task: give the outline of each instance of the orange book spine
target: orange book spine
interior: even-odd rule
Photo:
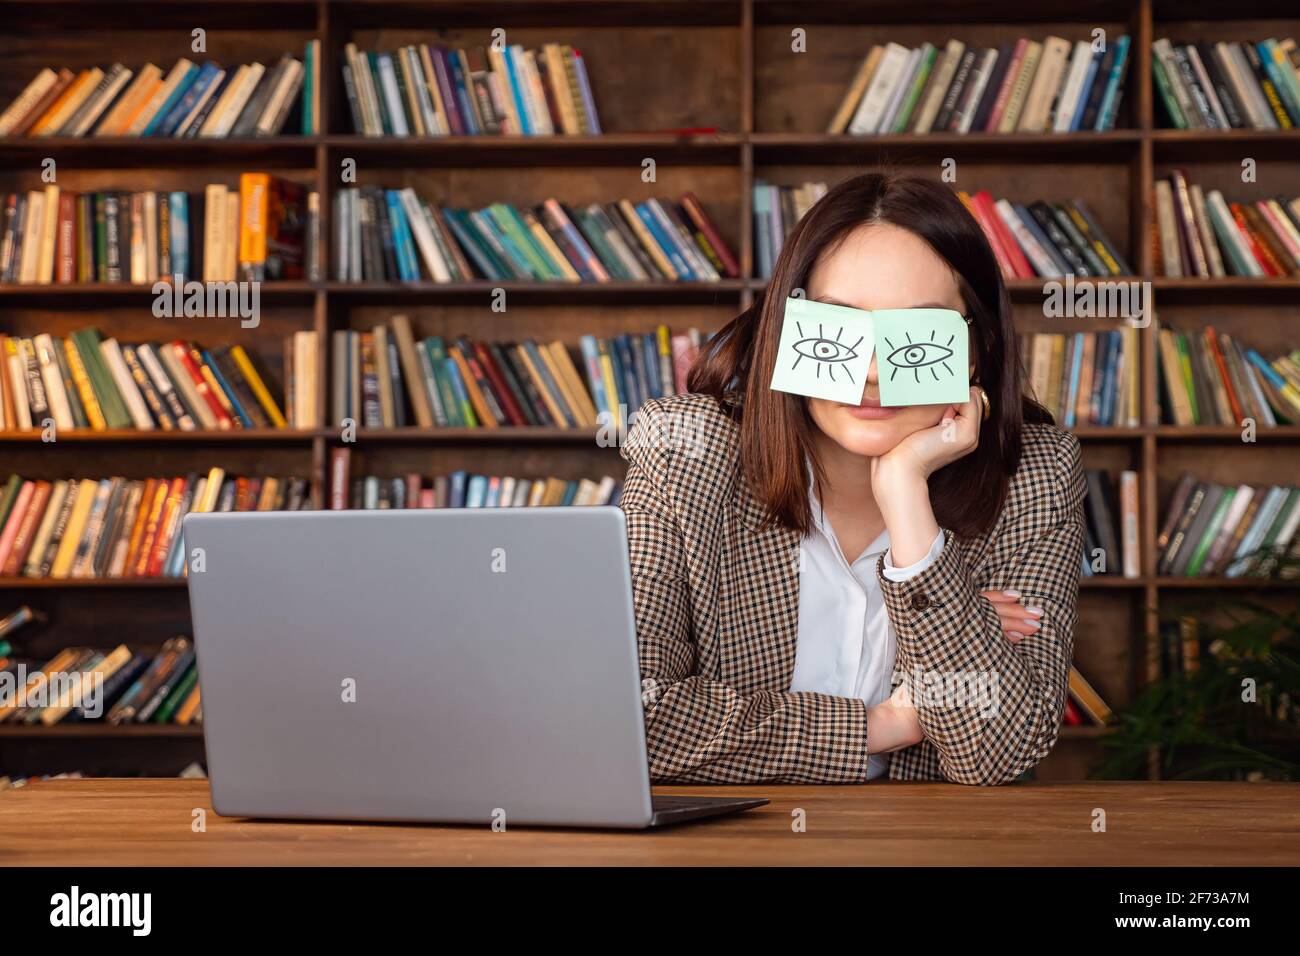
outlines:
[[[163,510],[169,489],[169,485],[166,479],[159,479],[156,484],[152,501],[148,502],[142,533],[133,557],[128,563],[129,577],[145,577],[148,569],[148,560],[157,536]]]
[[[165,500],[157,535],[148,558],[146,573],[147,577],[157,577],[161,574],[162,566],[178,526],[180,509],[184,494],[186,482],[183,477],[176,477],[172,482]]]

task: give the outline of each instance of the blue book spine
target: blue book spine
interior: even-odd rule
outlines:
[[[1065,415],[1065,427],[1073,427],[1076,423],[1076,409],[1081,370],[1082,356],[1085,339],[1085,333],[1080,332],[1074,334],[1074,346],[1069,389],[1067,393],[1068,399],[1068,404]]]
[[[599,358],[599,350],[594,336],[587,334],[580,337],[580,347],[586,366],[588,378],[591,386],[593,399],[598,411],[607,415],[612,415],[611,406],[607,395]]]
[[[191,112],[198,101],[220,73],[220,69],[214,62],[208,62],[203,65],[176,104],[157,128],[156,135],[163,137],[171,137],[184,119]]]
[[[188,193],[176,191],[169,194],[168,199],[170,210],[169,250],[172,272],[188,278],[189,272],[189,240]]]
[[[1283,104],[1293,123],[1300,123],[1300,101],[1297,97],[1294,76],[1288,77],[1284,71],[1284,67],[1275,61],[1272,50],[1277,46],[1276,40],[1268,39],[1257,43],[1256,48],[1268,76],[1272,81]]]
[[[485,506],[487,487],[487,480],[485,476],[478,474],[469,476],[465,504],[466,508],[480,508]]]
[[[575,70],[578,81],[580,95],[583,101],[585,111],[592,127],[589,133],[598,135],[602,133],[590,83],[585,66],[585,59],[580,55],[575,55]]]
[[[490,233],[493,237],[506,251],[512,262],[526,277],[534,279],[546,279],[530,261],[522,248],[500,226],[490,208],[473,213],[474,220],[481,228]]]
[[[471,236],[465,225],[461,222],[459,217],[464,211],[443,207],[440,211],[443,219],[462,248],[470,259],[489,280],[499,280],[504,278],[500,271],[480,246]]]
[[[167,99],[157,111],[141,133],[145,137],[157,135],[157,131],[176,106],[177,102],[183,97],[200,73],[200,68],[192,64]]]
[[[1017,215],[1042,248],[1056,270],[1052,275],[1059,276],[1072,272],[1070,265],[1061,256],[1056,250],[1055,244],[1050,241],[1039,225],[1036,219],[1023,204],[1013,203],[1013,208]]]
[[[459,508],[465,506],[466,485],[468,476],[466,471],[458,470],[449,474],[448,507]]]
[[[563,393],[550,373],[548,366],[543,359],[535,342],[530,339],[521,344],[543,381],[544,386],[554,399],[559,407],[564,419],[564,426],[574,428],[579,424],[568,407],[568,403],[563,399]]]
[[[619,334],[613,341],[615,354],[619,357],[619,369],[623,379],[624,386],[629,402],[629,412],[640,408],[644,401],[636,375],[634,359],[628,338],[625,334]]]
[[[680,280],[694,280],[696,277],[677,247],[664,233],[653,212],[643,201],[634,207],[637,214],[663,252],[669,259]]]
[[[577,481],[570,480],[566,485],[565,491],[559,506],[571,506],[576,496],[578,484]]]
[[[646,333],[642,335],[643,349],[643,364],[645,369],[648,392],[646,398],[655,398],[664,397],[662,390],[662,380],[658,363],[658,345],[655,335],[651,333]]]
[[[465,384],[461,377],[459,368],[454,360],[448,357],[443,359],[443,367],[451,383],[462,417],[475,415],[473,408],[470,404]],[[475,417],[468,417],[464,423],[464,427],[474,427],[478,424]]]
[[[773,259],[769,232],[766,223],[771,214],[770,205],[770,193],[766,184],[758,183],[753,186],[753,208],[756,252],[760,277],[767,278],[771,276]]]
[[[395,190],[383,190],[389,213],[395,257],[401,281],[418,281],[419,273],[410,228],[399,193]]]
[[[208,351],[204,350],[201,354],[204,364],[208,366],[221,389],[225,394],[237,416],[246,428],[253,428],[253,422],[244,409],[235,392]]]
[[[589,265],[591,261],[601,261],[587,241],[585,237],[572,221],[567,209],[562,209],[563,214],[560,221],[560,230],[564,237],[574,248],[581,262],[571,263],[580,274],[584,281],[596,281],[595,274]]]
[[[1122,337],[1118,331],[1113,330],[1107,333],[1108,343],[1106,353],[1107,357],[1101,398],[1102,402],[1100,424],[1107,426],[1112,426],[1116,406],[1115,395],[1120,358],[1119,349]]]
[[[1098,81],[1097,74],[1101,60],[1104,55],[1103,51],[1094,50],[1085,75],[1084,81],[1081,86],[1076,108],[1069,127],[1070,132],[1079,131],[1082,119],[1093,83]]]
[[[472,81],[465,74],[461,67],[460,59],[457,53],[449,50],[446,57],[446,61],[450,68],[455,97],[468,135],[476,135],[482,132],[476,120],[471,101],[472,93],[469,88]]]
[[[506,48],[504,58],[507,67],[509,91],[514,101],[520,124],[519,134],[530,135],[534,134],[522,92],[520,63],[519,59],[522,54],[522,47],[517,44]]]
[[[1119,100],[1119,92],[1127,62],[1130,39],[1128,35],[1121,35],[1116,41],[1116,52],[1094,126],[1095,131],[1106,131],[1113,128]]]

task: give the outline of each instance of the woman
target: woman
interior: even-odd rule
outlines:
[[[692,370],[689,394],[650,402],[641,409],[623,452],[629,463],[621,504],[627,516],[651,773],[658,780],[724,782],[857,782],[880,776],[991,785],[1013,779],[1035,765],[1055,743],[1066,695],[1083,540],[1083,483],[1077,439],[1053,427],[1048,413],[1025,395],[1008,299],[996,261],[978,225],[946,187],[920,179],[874,174],[855,177],[830,190],[798,223],[782,249],[765,297],[715,336]],[[948,307],[966,316],[970,333],[971,400],[963,404],[881,408],[874,359],[859,406],[769,390],[786,297],[797,295],[861,309]]]

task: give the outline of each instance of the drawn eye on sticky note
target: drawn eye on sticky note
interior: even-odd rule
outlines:
[[[878,358],[877,374],[882,407],[929,404],[959,404],[969,401],[969,369],[967,324],[959,312],[945,309],[901,309],[872,311]]]
[[[796,298],[788,298],[770,387],[774,390],[856,405],[861,401],[873,353],[871,312]]]

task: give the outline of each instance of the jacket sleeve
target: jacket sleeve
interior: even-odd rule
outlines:
[[[926,741],[893,755],[905,770],[893,776],[926,776],[936,768],[947,781],[985,786],[1010,781],[1037,764],[1054,746],[1062,717],[1070,669],[1084,531],[1082,502],[1085,489],[1078,440],[1071,435],[1059,436],[1050,467],[1040,469],[1044,484],[1024,489],[1018,513],[1003,520],[998,547],[1004,554],[989,568],[987,588],[1019,590],[1023,605],[1043,608],[1039,630],[1015,645],[1004,637],[997,613],[985,597],[950,533],[937,562],[904,582],[893,582],[879,574],[889,616],[898,636],[897,669],[911,690]]]
[[[622,453],[630,461],[620,501],[626,515],[651,778],[679,782],[859,782],[867,779],[867,712],[863,701],[816,693],[768,691],[743,694],[722,682],[699,673],[699,652],[693,629],[685,544],[673,500],[674,482],[689,481],[688,477],[669,478],[673,454],[655,439],[654,416],[664,413],[645,405]]]

